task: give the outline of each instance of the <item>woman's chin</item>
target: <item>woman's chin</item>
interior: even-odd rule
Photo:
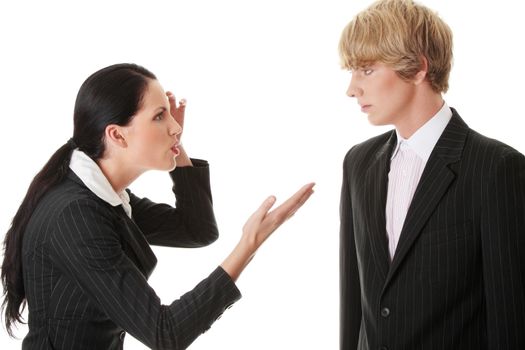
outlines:
[[[168,172],[172,171],[176,168],[177,164],[175,157],[174,157],[168,161],[169,160],[167,160],[161,164],[157,164],[159,165],[154,169],[161,171],[168,171]]]

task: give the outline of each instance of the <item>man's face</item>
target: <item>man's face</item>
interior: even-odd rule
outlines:
[[[371,65],[357,69],[351,70],[352,76],[347,92],[348,97],[355,97],[363,112],[367,114],[370,122],[374,125],[392,125],[397,126],[412,115],[415,108],[416,85],[412,82],[401,79],[393,69],[382,63],[377,62]]]

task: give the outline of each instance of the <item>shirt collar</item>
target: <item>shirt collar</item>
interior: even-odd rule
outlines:
[[[397,144],[393,153],[392,154],[392,158],[396,155],[401,143],[405,143],[412,150],[426,163],[439,138],[449,122],[452,116],[452,112],[445,101],[440,110],[408,139],[403,139],[396,128]]]
[[[69,168],[78,176],[85,186],[101,199],[113,206],[122,205],[127,215],[131,218],[131,207],[129,203],[130,198],[128,194],[125,190],[117,194],[115,191],[95,161],[94,161],[83,152],[76,149],[72,152]]]

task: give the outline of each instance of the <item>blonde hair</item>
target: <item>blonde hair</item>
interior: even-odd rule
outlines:
[[[452,33],[449,27],[437,14],[426,7],[409,0],[381,0],[374,3],[367,9],[359,13],[344,29],[339,44],[339,52],[342,66],[347,69],[357,69],[378,62],[384,63],[396,71],[399,76],[406,80],[412,79],[421,68],[423,56],[427,61],[428,67],[426,78],[435,92],[446,92],[448,88],[448,80],[452,63]]]

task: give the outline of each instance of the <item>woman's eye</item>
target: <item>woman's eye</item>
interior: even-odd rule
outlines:
[[[154,117],[154,120],[161,120],[163,119],[163,115],[162,113],[157,115]]]
[[[364,76],[365,75],[370,75],[373,71],[373,70],[369,68],[367,68],[363,69]]]

